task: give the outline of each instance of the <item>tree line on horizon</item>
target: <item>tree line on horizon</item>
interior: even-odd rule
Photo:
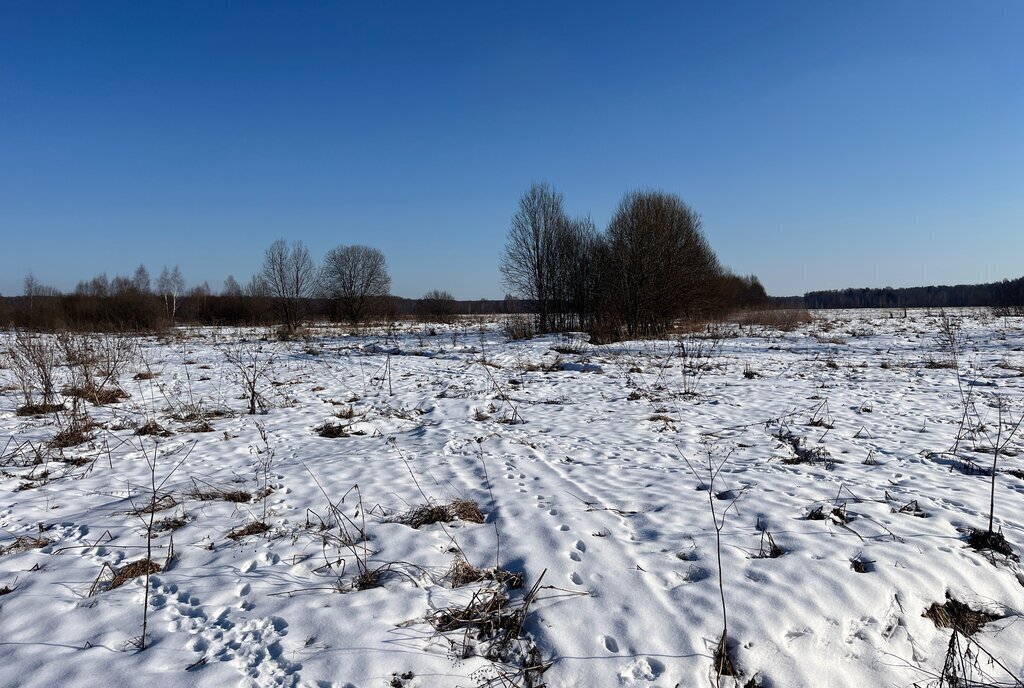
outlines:
[[[808,291],[802,298],[803,306],[812,309],[870,308],[944,308],[967,307],[991,307],[1000,313],[1024,315],[1024,277],[989,283],[896,288],[889,287],[877,288],[850,288],[839,290]]]
[[[281,325],[283,333],[294,333],[308,319],[342,321],[357,325],[374,318],[389,319],[412,316],[444,322],[452,319],[459,307],[469,311],[498,310],[508,305],[494,302],[458,302],[448,291],[430,290],[420,299],[403,299],[389,294],[391,280],[382,251],[362,245],[339,246],[328,251],[318,266],[301,240],[289,244],[280,238],[265,251],[263,265],[244,286],[229,274],[219,293],[214,293],[207,282],[187,288],[179,267],[164,268],[155,281],[143,264],[130,275],[119,275],[110,280],[105,273],[79,282],[72,293],[66,294],[37,280],[31,273],[25,278],[23,296],[0,298],[0,324],[41,329],[86,329],[140,331],[158,331],[180,323],[228,325]]]
[[[595,341],[663,335],[679,320],[708,320],[742,308],[892,308],[993,306],[1001,312],[1024,315],[1024,277],[987,284],[901,288],[866,288],[807,292],[803,297],[769,297],[756,275],[738,276],[722,266],[705,237],[700,215],[674,195],[659,191],[627,192],[603,233],[589,217],[571,217],[565,212],[563,196],[545,182],[533,184],[521,197],[508,231],[500,268],[508,294],[501,300],[458,301],[447,291],[433,289],[418,299],[405,299],[389,294],[391,280],[384,255],[378,249],[358,245],[333,247],[318,265],[302,241],[277,240],[265,251],[263,265],[244,286],[230,274],[216,294],[206,282],[188,288],[178,266],[164,267],[155,280],[143,264],[131,274],[108,278],[105,272],[78,283],[72,293],[63,293],[28,274],[21,297],[0,297],[0,324],[40,329],[72,329],[158,331],[179,323],[215,325],[280,325],[284,333],[293,333],[307,320],[334,320],[357,325],[371,320],[390,321],[410,317],[448,323],[458,314],[518,314],[529,323],[528,332],[587,331]]]

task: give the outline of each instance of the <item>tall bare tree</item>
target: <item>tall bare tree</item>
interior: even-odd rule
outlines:
[[[548,331],[553,328],[552,313],[555,308],[556,258],[557,235],[568,221],[563,208],[563,197],[546,182],[532,184],[527,192],[520,198],[518,210],[513,216],[501,262],[501,269],[506,287],[521,296],[531,300],[536,304],[540,331]]]
[[[174,322],[178,308],[178,299],[184,293],[185,287],[185,281],[178,266],[176,264],[171,272],[164,266],[157,280],[157,290],[164,301],[166,318],[172,323]]]
[[[301,241],[295,241],[289,247],[283,239],[278,239],[266,251],[264,261],[260,274],[260,280],[268,295],[273,297],[284,325],[288,330],[293,331],[300,325],[304,300],[314,295],[317,283],[317,271],[308,249]]]
[[[380,250],[365,246],[353,245],[335,247],[326,254],[320,273],[320,283],[323,293],[337,302],[340,314],[352,324],[359,324],[369,315],[375,302],[388,295],[391,281],[387,269],[385,256]]]
[[[151,281],[149,273],[144,265],[140,264],[136,269],[131,279],[133,288],[141,294],[149,294],[151,290]]]

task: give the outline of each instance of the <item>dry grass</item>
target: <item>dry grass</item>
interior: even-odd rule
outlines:
[[[160,565],[148,559],[140,559],[125,565],[118,570],[109,584],[108,589],[115,589],[123,585],[132,579],[159,572],[162,570]]]
[[[989,550],[1017,560],[1012,548],[1004,536],[1001,532],[996,532],[985,529],[972,529],[968,536],[968,544],[976,550]]]
[[[102,406],[117,403],[130,397],[125,391],[116,387],[108,387],[102,388],[71,386],[63,389],[62,392],[65,396],[76,397],[90,402],[98,406]]]
[[[162,511],[172,508],[177,505],[177,501],[172,495],[166,494],[160,496],[144,505],[133,509],[127,512],[131,516],[140,516],[144,514],[156,513]]]
[[[185,428],[185,431],[191,433],[205,433],[214,431],[214,427],[210,423],[205,420],[201,420]]]
[[[512,573],[503,569],[496,567],[481,569],[474,567],[466,561],[460,554],[455,559],[444,578],[454,589],[473,583],[487,580],[504,585],[508,589],[520,589],[523,585],[523,578],[521,574]]]
[[[135,436],[147,436],[168,437],[173,434],[154,420],[150,420],[135,431]]]
[[[352,436],[348,431],[351,426],[349,425],[343,425],[326,422],[325,423],[313,429],[320,436],[326,438],[343,438]]]
[[[788,332],[813,321],[812,315],[805,309],[767,309],[765,310],[754,310],[741,312],[736,317],[736,322],[745,326],[758,326]]]
[[[261,534],[269,531],[269,526],[265,523],[260,521],[256,521],[240,527],[230,532],[226,537],[231,540],[238,541],[247,536]]]
[[[485,519],[477,504],[470,500],[459,499],[446,504],[439,504],[433,503],[419,506],[389,519],[389,522],[401,523],[416,529],[439,522],[447,523],[455,520],[459,520],[473,523],[483,523]]]
[[[952,598],[947,594],[947,601],[943,604],[933,603],[922,615],[932,620],[936,627],[955,629],[967,636],[971,636],[989,622],[1002,618],[1001,616],[971,609],[968,605]]]
[[[205,487],[201,488],[197,485],[190,492],[186,493],[188,497],[202,501],[224,501],[234,503],[246,503],[252,500],[252,495],[248,491],[240,490],[228,490],[219,488]]]
[[[95,427],[94,423],[86,418],[79,417],[74,419],[67,427],[60,430],[48,441],[48,447],[55,449],[62,449],[77,446],[86,443],[92,439],[92,435],[91,430]]]
[[[188,522],[184,516],[175,516],[162,519],[153,523],[153,528],[154,532],[159,532],[174,531],[184,526]]]
[[[64,409],[63,404],[52,403],[54,404],[33,404],[21,406],[16,411],[16,415],[20,417],[35,416],[44,415],[60,411]]]
[[[737,677],[739,673],[732,659],[727,636],[724,633],[714,653],[714,668],[718,676]]]
[[[51,540],[43,537],[20,536],[11,544],[4,546],[0,546],[0,556],[18,553],[34,549],[39,549],[51,543]]]

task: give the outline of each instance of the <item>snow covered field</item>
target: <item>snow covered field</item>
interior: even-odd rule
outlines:
[[[184,330],[171,338],[143,338],[116,382],[131,397],[102,406],[84,402],[74,433],[54,447],[53,436],[73,422],[70,397],[59,414],[18,416],[23,399],[9,365],[0,370],[0,685],[7,686],[588,686],[697,686],[715,684],[714,657],[722,632],[724,591],[731,654],[740,675],[720,685],[854,687],[939,685],[952,633],[931,605],[957,599],[989,621],[970,637],[958,633],[960,671],[987,685],[1017,685],[1024,674],[1024,574],[1015,557],[969,547],[969,531],[988,527],[993,447],[998,446],[994,524],[1018,554],[1024,545],[1024,434],[1012,432],[1024,406],[1024,321],[971,310],[952,314],[964,344],[954,369],[937,312],[824,312],[793,332],[723,324],[716,336],[595,346],[558,335],[506,343],[497,325],[405,326],[353,336],[326,327],[294,342],[259,341],[264,331]],[[147,534],[151,529],[147,647],[140,651],[146,576]],[[252,416],[241,370],[255,377],[258,414]],[[61,365],[59,389],[77,369]]]

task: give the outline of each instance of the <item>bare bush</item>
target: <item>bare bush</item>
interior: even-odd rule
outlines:
[[[720,333],[713,331],[709,334],[699,336],[692,333],[679,338],[676,343],[677,354],[681,361],[682,391],[684,396],[696,396],[704,376],[716,363],[723,347],[723,339]]]
[[[62,407],[57,402],[55,384],[55,370],[59,362],[58,349],[51,337],[31,335],[20,331],[15,333],[8,355],[9,364],[25,402],[18,410],[18,415],[33,415],[57,410]]]
[[[530,317],[522,315],[516,315],[505,319],[502,324],[501,329],[503,335],[507,341],[525,340],[530,339],[538,335],[533,321]]]
[[[223,349],[223,355],[235,374],[236,380],[242,388],[244,397],[248,403],[248,411],[251,416],[267,408],[267,403],[264,394],[270,382],[270,376],[276,359],[271,352],[265,350],[262,344],[241,342],[230,345]]]
[[[65,394],[81,398],[97,405],[113,403],[128,396],[118,384],[119,377],[137,360],[138,348],[135,339],[121,335],[82,335],[63,333],[58,336],[58,342],[72,374],[71,384],[65,389]]]

